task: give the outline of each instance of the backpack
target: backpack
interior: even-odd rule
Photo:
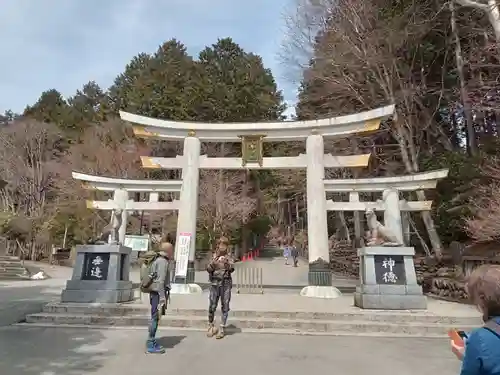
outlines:
[[[140,289],[142,293],[150,293],[152,290],[152,286],[157,275],[152,271],[152,266],[154,262],[159,256],[156,252],[148,251],[150,252],[146,252],[142,258],[143,263],[141,267],[140,278]]]

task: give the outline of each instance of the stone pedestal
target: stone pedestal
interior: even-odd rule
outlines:
[[[101,303],[114,303],[127,302],[133,300],[133,292],[132,283],[129,279],[130,267],[130,260],[131,248],[120,245],[110,244],[104,244],[102,245],[80,245],[76,247],[76,258],[73,272],[72,279],[67,281],[66,287],[63,291],[61,297],[61,302],[88,303],[100,302]]]
[[[417,283],[413,257],[415,252],[413,247],[365,247],[358,250],[358,255],[360,258],[360,286],[357,287],[354,299],[355,306],[366,309],[404,310],[423,309],[427,309],[427,304],[426,297],[422,294],[422,289]]]
[[[328,263],[319,258],[318,260],[309,264],[308,279],[308,285],[301,290],[300,295],[306,297],[330,299],[336,298],[342,295],[338,289],[332,286],[332,274]]]
[[[195,270],[194,261],[188,261],[186,277],[185,278],[183,277],[177,276],[174,278],[174,282],[177,283],[186,283],[190,284],[195,282]]]
[[[310,263],[309,262],[308,279],[308,285],[313,286],[332,286],[332,275],[330,267],[328,262],[327,262],[320,259],[314,262]]]

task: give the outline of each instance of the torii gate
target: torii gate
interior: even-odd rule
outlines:
[[[384,211],[384,225],[390,229],[396,236],[401,243],[408,242],[403,240],[408,231],[406,227],[408,223],[403,223],[402,217],[402,213],[413,211],[427,211],[432,209],[432,201],[408,201],[399,199],[399,191],[411,192],[415,191],[435,188],[439,180],[448,176],[448,169],[443,169],[430,172],[425,172],[412,175],[389,177],[385,177],[354,179],[333,179],[324,181],[325,192],[349,193],[349,202],[335,202],[331,199],[326,201],[326,209],[330,211],[365,211],[369,209],[376,211]],[[376,202],[359,201],[359,194],[362,192],[383,192],[383,199]],[[356,233],[360,233],[360,228],[355,228]],[[359,226],[359,222],[355,222],[355,225]]]
[[[102,191],[113,191],[113,199],[106,201],[97,201],[89,200],[86,202],[89,209],[108,210],[122,209],[122,223],[119,229],[119,242],[124,244],[129,211],[156,211],[179,210],[179,201],[163,202],[158,201],[160,192],[180,192],[182,187],[182,182],[174,180],[161,181],[151,180],[134,180],[113,178],[90,175],[76,172],[72,172],[72,178],[82,181],[84,187],[90,189]],[[149,192],[149,202],[139,202],[129,199],[129,192]]]

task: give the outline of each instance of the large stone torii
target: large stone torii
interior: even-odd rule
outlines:
[[[320,297],[335,297],[340,293],[332,285],[331,273],[325,269],[324,264],[329,262],[325,191],[323,182],[324,168],[367,167],[370,155],[337,156],[324,153],[323,137],[338,137],[377,130],[381,121],[392,115],[395,107],[391,105],[360,113],[321,120],[282,122],[248,123],[205,123],[170,121],[151,118],[121,111],[120,115],[122,119],[133,124],[135,136],[184,142],[183,155],[172,158],[164,158],[142,157],[142,163],[144,168],[169,169],[182,168],[182,185],[177,234],[191,235],[188,269],[192,270],[195,257],[196,216],[198,207],[199,169],[274,169],[307,168],[307,200],[309,239],[309,249],[315,249],[309,252],[309,274],[314,275],[321,271],[326,277],[310,277],[310,286],[304,291],[304,295]],[[262,142],[297,141],[306,139],[306,154],[290,157],[264,157]],[[212,158],[200,154],[201,142],[242,142],[242,158]],[[176,241],[176,258],[178,258],[179,241]],[[195,273],[188,272],[187,282],[193,282],[189,277]]]
[[[309,285],[300,294],[312,297],[333,298],[340,294],[338,290],[332,286],[332,279],[329,267],[329,255],[326,212],[328,208],[335,209],[326,199],[326,190],[331,189],[331,181],[324,181],[324,168],[368,166],[369,155],[335,156],[324,153],[324,137],[336,137],[378,130],[381,121],[391,116],[395,106],[387,106],[364,112],[328,119],[304,121],[256,123],[226,123],[222,124],[168,121],[146,117],[125,112],[120,112],[121,119],[133,123],[134,134],[140,137],[184,141],[183,155],[172,158],[160,158],[142,157],[143,167],[166,169],[182,168],[183,185],[182,189],[177,233],[191,236],[188,269],[193,267],[195,250],[196,218],[198,200],[199,169],[259,169],[306,168],[307,176],[306,188],[307,193],[309,263]],[[369,181],[354,181],[359,190],[365,183],[376,190],[379,185],[386,191],[384,207],[387,225],[400,233],[401,208],[420,208],[419,204],[411,204],[402,207],[397,193],[399,185],[406,184],[409,180],[413,183],[419,177],[403,176],[398,177],[373,179]],[[264,157],[262,146],[263,142],[294,141],[306,139],[306,153],[295,157]],[[242,158],[212,158],[200,154],[200,142],[242,142]],[[417,186],[412,186],[411,190],[434,187],[438,179],[444,177],[444,173],[436,176],[420,176],[421,184]],[[431,203],[425,202],[423,206],[428,207]]]

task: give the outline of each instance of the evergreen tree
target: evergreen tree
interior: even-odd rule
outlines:
[[[190,97],[191,77],[194,71],[193,59],[187,54],[185,46],[174,39],[164,43],[153,55],[141,54],[133,59],[124,72],[115,80],[115,84],[110,89],[110,96],[116,110],[120,109],[152,117],[175,120],[188,120],[191,112],[188,103]]]
[[[91,81],[83,86],[82,90],[78,90],[74,96],[68,99],[68,103],[71,107],[71,114],[74,119],[73,121],[81,127],[85,127],[94,122],[101,122],[105,120],[107,116],[106,109],[107,97],[105,93],[96,82]]]
[[[151,58],[151,56],[145,53],[141,53],[133,58],[130,63],[125,66],[125,71],[115,78],[114,83],[108,90],[109,100],[109,105],[113,112],[118,113],[119,109],[139,113],[140,105],[133,96],[134,88],[140,86],[142,77]]]
[[[198,105],[199,112],[197,116],[197,120],[216,122],[268,121],[281,119],[285,107],[282,94],[278,89],[271,71],[263,66],[261,57],[245,51],[229,38],[219,40],[216,44],[206,48],[199,54],[199,64],[203,71],[203,78],[199,81],[200,89],[203,93],[202,100]]]
[[[42,122],[55,124],[64,131],[73,130],[74,124],[70,122],[70,108],[68,104],[62,96],[60,92],[55,89],[44,91],[33,106],[27,106],[22,115]]]

